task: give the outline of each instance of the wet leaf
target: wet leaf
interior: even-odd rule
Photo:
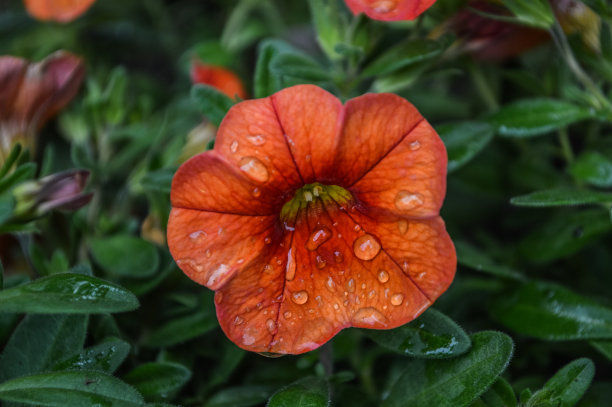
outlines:
[[[155,246],[151,243],[142,239],[129,235],[116,235],[106,238],[98,238],[90,240],[90,248],[95,261],[102,268],[109,274],[127,277],[142,278],[152,276],[157,270],[159,262],[159,255]]]
[[[188,382],[191,377],[191,371],[186,367],[178,363],[164,362],[151,362],[139,366],[127,373],[123,378],[128,383],[135,387],[147,400],[164,400],[173,398],[176,393]]]
[[[448,156],[448,172],[451,173],[463,166],[484,149],[494,136],[494,128],[487,123],[481,122],[461,122],[459,123],[436,126],[436,130],[442,139],[446,147]]]
[[[66,372],[54,372],[22,377],[0,384],[0,399],[7,401],[13,401],[40,405],[61,407],[72,406],[92,406],[96,405],[105,406],[128,407],[144,405],[143,397],[130,386],[116,378],[101,372],[93,371],[70,371]]]
[[[325,379],[316,377],[307,377],[291,384],[278,391],[271,396],[266,407],[326,407],[330,405],[329,385]]]
[[[585,339],[612,338],[612,310],[590,299],[577,294],[560,285],[547,282],[540,281],[522,284],[509,295],[502,296],[495,301],[492,311],[493,316],[506,326],[516,332],[533,337],[550,340],[572,340]]]
[[[380,345],[399,353],[409,356],[427,358],[443,358],[454,357],[464,353],[470,348],[471,342],[467,334],[452,320],[435,309],[430,308],[415,320],[403,326],[390,330],[363,330],[364,333]]]
[[[137,299],[133,294],[121,287],[110,282],[86,275],[69,273],[60,273],[38,279],[22,286],[0,291],[0,312],[35,313],[49,314],[54,313],[100,313],[130,311],[138,308],[139,304]]]
[[[52,370],[92,370],[101,371],[113,374],[123,362],[127,356],[131,347],[129,343],[117,338],[110,338],[102,343],[85,349],[79,353],[65,360],[60,362],[53,366]]]
[[[503,333],[490,331],[484,331],[472,335],[472,347],[468,353],[452,359],[437,360],[415,359],[408,363],[406,368],[393,387],[388,397],[382,402],[381,407],[409,406],[414,407],[460,407],[468,405],[486,390],[507,367],[513,352],[513,344],[511,339]]]
[[[525,195],[512,198],[509,203],[517,206],[540,207],[563,206],[567,206],[591,204],[612,202],[612,193],[608,193],[590,190],[581,190],[573,188],[558,188],[546,190],[538,191]]]
[[[533,395],[529,402],[529,406],[548,405],[562,407],[573,407],[580,400],[588,388],[595,374],[595,367],[592,361],[587,358],[582,358],[573,361],[559,370],[544,386],[544,387]]]

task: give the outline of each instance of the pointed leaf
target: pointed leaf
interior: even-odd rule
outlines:
[[[472,335],[472,347],[468,353],[453,359],[435,360],[416,359],[408,363],[407,368],[399,378],[388,396],[380,406],[386,407],[404,406],[417,407],[462,407],[468,405],[488,388],[505,369],[509,362],[513,352],[513,344],[511,339],[503,333],[490,331],[484,331]]]
[[[389,49],[379,56],[364,69],[363,74],[364,77],[377,76],[381,76],[389,74],[406,67],[412,64],[432,59],[441,54],[443,50],[442,45],[436,41],[425,39],[410,39],[399,44]]]
[[[588,388],[595,374],[595,367],[592,361],[587,358],[582,358],[573,361],[559,370],[544,386],[541,390],[535,393],[530,401],[530,405],[535,406],[548,403],[549,405],[561,407],[573,407],[580,400]]]
[[[569,188],[557,188],[546,190],[538,191],[525,195],[512,198],[509,203],[517,206],[540,207],[563,206],[581,205],[612,202],[612,193],[608,193],[590,190],[581,190]]]
[[[45,314],[56,313],[102,313],[128,311],[138,308],[139,304],[137,299],[132,293],[117,285],[91,276],[69,273],[60,273],[38,279],[22,286],[0,291],[0,312],[35,313]]]
[[[130,350],[130,344],[118,338],[112,338],[97,345],[85,349],[79,353],[53,366],[52,370],[93,370],[105,372],[111,374],[115,372],[127,356]]]
[[[587,152],[580,155],[572,164],[569,169],[570,173],[579,180],[584,181],[594,186],[603,188],[612,187],[612,160],[609,158],[598,152]]]
[[[273,394],[267,403],[267,407],[327,407],[331,403],[328,383],[325,379],[316,377],[307,377],[291,384]]]
[[[142,239],[129,235],[116,235],[108,238],[98,238],[90,240],[90,249],[95,260],[104,270],[110,274],[126,277],[143,278],[152,276],[157,270],[159,262],[159,255],[155,246],[151,243]]]
[[[147,346],[154,347],[166,347],[175,345],[202,335],[218,326],[216,316],[211,312],[207,311],[203,311],[195,314],[189,315],[182,317],[176,318],[152,332],[150,336],[146,342]]]
[[[403,326],[390,330],[367,330],[363,332],[380,345],[399,353],[409,356],[428,358],[444,358],[453,357],[465,353],[471,346],[470,338],[454,321],[435,309],[430,308],[415,320]]]
[[[127,373],[123,378],[128,383],[135,387],[147,400],[158,400],[171,399],[180,389],[184,385],[188,382],[191,377],[191,371],[186,367],[180,364],[168,362],[154,362],[141,365]]]
[[[460,123],[437,126],[436,130],[442,139],[446,147],[448,156],[448,172],[450,173],[458,169],[468,162],[484,149],[494,136],[494,128],[487,123],[481,122],[460,122]]]
[[[457,253],[459,264],[480,271],[501,277],[517,280],[521,280],[525,278],[520,273],[509,267],[502,265],[496,263],[483,252],[464,241],[460,240],[455,240],[454,242]]]
[[[0,399],[7,401],[13,401],[39,405],[63,407],[70,406],[95,406],[130,407],[144,405],[143,397],[130,386],[116,378],[101,372],[93,371],[69,371],[65,372],[54,372],[22,377],[0,384]]]
[[[612,338],[612,310],[588,298],[579,295],[560,285],[541,281],[521,284],[512,294],[500,297],[494,304],[492,308],[492,315],[503,324],[514,331],[526,335],[549,340],[572,340],[585,339]]]
[[[197,84],[192,87],[191,92],[191,96],[199,106],[202,113],[206,118],[216,126],[218,126],[234,103],[229,97],[212,86],[201,84]]]
[[[517,399],[513,389],[507,381],[500,376],[496,381],[480,398],[482,406],[491,407],[517,407]]]
[[[610,361],[612,362],[612,340],[598,340],[596,341],[590,341],[589,344],[596,349]]]

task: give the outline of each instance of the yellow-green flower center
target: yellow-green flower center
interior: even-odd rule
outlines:
[[[334,203],[341,206],[352,200],[353,198],[350,192],[343,188],[335,185],[326,185],[316,182],[311,184],[308,184],[297,190],[293,198],[284,205],[281,211],[280,217],[282,221],[289,222],[294,220],[301,209],[306,209],[315,202],[320,202],[324,205]]]

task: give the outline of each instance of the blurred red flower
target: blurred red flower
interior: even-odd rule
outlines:
[[[364,13],[369,17],[376,20],[390,21],[403,20],[413,20],[434,4],[436,0],[345,0],[348,6],[354,14]]]
[[[48,120],[69,103],[76,94],[84,78],[84,64],[82,60],[74,55],[63,51],[59,51],[36,63],[31,63],[25,59],[9,56],[0,56],[0,119],[0,162],[4,160],[4,156],[11,150],[12,146],[18,142],[24,146],[34,149],[35,145],[35,134]]]
[[[39,20],[46,21],[54,21],[62,23],[67,23],[77,18],[87,11],[93,4],[96,0],[24,0],[25,5],[27,10],[30,15]]]
[[[446,149],[435,131],[409,102],[393,94],[368,94],[350,100],[344,105],[331,94],[313,85],[300,85],[282,90],[267,98],[244,101],[233,106],[220,125],[214,149],[194,157],[180,167],[173,180],[171,195],[172,206],[167,233],[170,251],[187,277],[214,290],[218,320],[225,334],[239,346],[250,351],[297,354],[315,349],[346,327],[390,329],[414,320],[448,288],[456,269],[456,254],[439,213],[446,190]]]
[[[191,79],[194,84],[205,84],[213,87],[224,93],[229,97],[233,99],[239,98],[242,99],[247,99],[247,94],[240,79],[236,74],[229,70],[220,66],[208,65],[198,61],[194,60],[191,67]]]

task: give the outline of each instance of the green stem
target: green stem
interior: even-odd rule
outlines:
[[[499,105],[491,87],[482,70],[472,59],[468,64],[468,68],[477,91],[488,108],[492,112],[499,110]]]
[[[569,138],[567,129],[568,128],[564,127],[558,130],[558,139],[562,149],[563,155],[567,163],[569,164],[573,163],[574,159],[574,155]]]

